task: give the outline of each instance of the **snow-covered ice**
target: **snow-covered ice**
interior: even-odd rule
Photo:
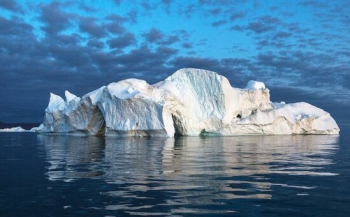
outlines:
[[[205,70],[188,68],[179,70],[161,82],[151,85],[145,81],[137,79],[129,79],[109,84],[87,94],[80,98],[66,91],[64,100],[60,97],[51,93],[49,104],[45,111],[44,123],[34,131],[50,133],[64,133],[87,134],[101,136],[165,136],[172,137],[176,135],[192,136],[205,135],[231,135],[254,134],[339,134],[339,128],[330,114],[321,109],[304,102],[291,104],[271,102],[269,91],[263,82],[249,81],[245,89],[233,88],[226,78],[214,72]]]

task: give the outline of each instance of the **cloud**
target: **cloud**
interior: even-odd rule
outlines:
[[[164,11],[168,14],[172,13],[171,12],[173,1],[171,0],[161,0],[162,5],[163,4],[162,6],[164,7],[162,7]]]
[[[244,29],[242,26],[238,25],[234,25],[229,29],[236,31],[243,31]]]
[[[252,22],[248,24],[247,29],[252,31],[256,33],[262,33],[274,30],[276,30],[277,26],[281,24],[281,20],[275,17],[270,16],[266,15],[268,16],[265,16],[257,18],[255,22]]]
[[[67,13],[61,10],[62,3],[58,2],[58,1],[54,1],[48,4],[42,4],[40,5],[41,13],[40,20],[44,23],[44,27],[42,27],[42,28],[46,34],[51,35],[57,34],[64,30],[65,30],[73,26],[72,23],[72,19],[77,17],[75,14],[71,13]]]
[[[14,35],[18,37],[22,37],[27,36],[32,34],[33,29],[32,25],[28,24],[21,20],[8,19],[4,17],[0,16],[0,37],[8,36],[9,37]]]
[[[161,0],[162,3],[168,6],[171,5],[172,1],[173,0]]]
[[[219,15],[222,11],[222,9],[220,8],[213,8],[215,9],[210,9],[209,12],[210,14],[215,16]]]
[[[212,23],[213,28],[214,27],[218,27],[226,24],[227,22],[224,20],[218,20],[220,21],[216,21]]]
[[[113,70],[118,72],[118,80],[125,78],[133,77],[142,79],[146,80],[151,83],[157,82],[167,77],[171,73],[175,70],[169,62],[175,55],[178,51],[175,49],[163,46],[159,47],[155,50],[151,49],[147,46],[143,45],[142,47],[136,48],[132,50],[128,53],[117,55],[113,63],[113,64],[118,66]]]
[[[187,19],[191,18],[194,13],[194,12],[196,9],[196,5],[194,4],[191,4],[187,5],[179,5],[178,8],[178,14],[186,17]]]
[[[316,88],[322,88],[325,90],[339,82],[346,73],[346,67],[336,66],[331,66],[336,59],[332,58],[327,55],[318,54],[310,52],[296,52],[290,51],[284,55],[282,54],[275,54],[271,53],[258,55],[257,59],[257,63],[260,67],[264,67],[266,72],[270,74],[271,77],[279,76],[280,78],[289,79],[288,82],[283,82],[299,86],[311,87]]]
[[[343,75],[341,81],[342,79],[342,83],[343,87],[347,88],[350,92],[350,74],[346,73],[348,74],[345,74]]]
[[[126,33],[120,36],[116,37],[115,37],[107,41],[108,46],[109,44],[110,49],[114,49],[117,48],[121,49],[129,46],[137,44],[136,43],[136,39],[134,35],[135,34],[130,33]]]
[[[22,13],[23,15],[24,11],[23,9],[16,1],[12,0],[0,0],[0,7],[7,10],[14,12]]]
[[[249,60],[248,59],[240,58],[224,58],[226,59],[222,59],[221,62],[225,67],[235,67],[241,65],[247,66],[247,65],[251,64]]]
[[[101,41],[97,39],[92,39],[88,41],[87,45],[90,47],[96,48],[98,49],[102,49],[104,47],[104,43]]]
[[[153,43],[161,41],[164,37],[164,35],[159,29],[153,28],[148,31],[148,32],[143,34],[144,38],[148,41],[147,42]]]
[[[127,13],[128,19],[130,23],[137,23],[138,14],[136,10],[132,10]]]
[[[125,32],[126,32],[126,28],[123,26],[124,24],[128,19],[128,18],[123,17],[116,14],[114,14],[106,17],[107,22],[103,24],[102,23],[103,28],[104,28],[109,32],[113,34],[121,34]]]
[[[180,41],[180,39],[178,35],[169,35],[159,44],[166,45],[170,45]]]
[[[81,10],[91,13],[99,11],[93,7],[90,6],[85,3],[86,2],[81,1],[79,4],[79,9],[81,9]]]
[[[173,34],[167,35],[163,32],[156,28],[151,28],[150,30],[142,34],[145,40],[145,43],[152,43],[162,45],[170,45],[176,43],[180,41],[180,36],[176,34]],[[180,35],[182,34],[180,33],[179,33]]]
[[[265,23],[259,22],[251,22],[253,23],[249,23],[247,28],[252,31],[256,33],[261,33],[273,30],[276,28],[272,25],[266,25]]]
[[[308,6],[312,8],[326,8],[328,7],[328,3],[327,5],[326,3],[314,0],[305,0],[307,1],[300,2],[299,5],[304,6]]]
[[[263,16],[256,18],[254,22],[250,22],[246,27],[243,28],[249,30],[258,34],[263,33],[269,32],[271,31],[275,31],[279,26],[283,25],[282,21],[279,19],[278,18],[267,15],[265,16]]]
[[[239,19],[243,18],[247,15],[246,14],[245,12],[237,12],[230,14],[229,18],[231,22],[236,20]]]
[[[274,39],[288,38],[288,37],[292,36],[292,33],[285,32],[283,31],[279,31],[281,32],[277,32],[274,37]]]
[[[168,52],[172,50],[173,49],[165,49],[164,47],[161,49],[157,49],[156,51],[152,51],[148,46],[142,46],[142,47],[131,50],[129,53],[120,55],[116,57],[118,63],[122,65],[127,66],[132,72],[134,67],[136,67],[140,69],[143,67],[142,71],[147,70],[149,66],[151,68],[157,65],[162,65],[168,61],[169,57],[173,55],[175,51],[174,49],[174,52]]]
[[[123,0],[113,0],[113,1],[118,7],[122,2]]]
[[[80,17],[79,22],[79,28],[82,32],[86,32],[87,33],[91,36],[98,38],[101,38],[107,35],[107,32],[100,26],[96,24],[96,19],[91,17]]]
[[[176,49],[164,46],[161,46],[157,48],[156,52],[163,55],[167,56],[168,59],[178,53],[178,50]]]
[[[147,2],[144,1],[140,4],[142,8],[143,8],[146,15],[151,15],[151,11],[156,10],[156,9],[158,6],[158,4]]]
[[[198,4],[201,5],[207,5],[205,4],[209,5],[207,4],[212,4],[211,0],[198,0]]]
[[[188,49],[193,48],[193,44],[188,42],[186,42],[182,44],[182,47]]]
[[[232,4],[232,1],[230,0],[198,0],[198,4],[201,5],[210,5],[219,6],[217,5],[222,6],[226,6]]]

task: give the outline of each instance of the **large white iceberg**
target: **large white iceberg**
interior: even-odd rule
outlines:
[[[245,89],[233,88],[227,78],[211,71],[187,68],[179,70],[163,81],[150,86],[146,81],[135,79],[128,79],[107,85],[85,95],[80,98],[66,91],[65,93],[66,101],[51,92],[50,102],[47,108],[43,124],[36,130],[47,133],[66,133],[87,134],[99,136],[165,136],[172,137],[176,135],[196,136],[201,135],[232,135],[255,134],[339,134],[339,128],[333,118],[325,111],[307,103],[295,103],[291,104],[279,103],[274,103],[270,101],[269,91],[262,82],[249,81]]]

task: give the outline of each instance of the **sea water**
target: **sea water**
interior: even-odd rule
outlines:
[[[306,135],[209,137],[153,138],[119,138],[85,137],[62,135],[53,136],[33,133],[0,133],[0,216],[169,216],[226,216],[350,216],[350,153],[349,134],[343,130],[340,135]]]

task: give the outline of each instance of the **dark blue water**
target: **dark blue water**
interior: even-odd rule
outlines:
[[[173,139],[158,138],[154,139],[132,138],[124,139],[108,138],[40,135],[29,133],[0,133],[0,216],[126,216],[130,215],[153,216],[188,216],[203,215],[210,216],[217,215],[240,216],[350,216],[350,155],[349,130],[343,129],[341,136],[250,136],[198,138],[192,137]]]

